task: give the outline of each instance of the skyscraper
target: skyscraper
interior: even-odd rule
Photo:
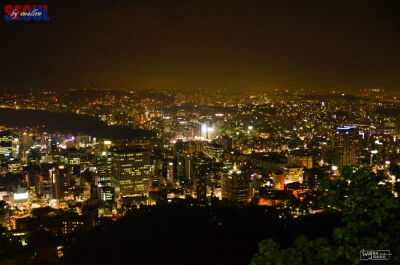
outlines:
[[[173,162],[168,162],[168,179],[169,183],[174,183],[175,178],[174,175],[174,166]]]
[[[207,181],[207,176],[204,174],[199,174],[194,176],[194,191],[196,195],[197,199],[204,200],[206,200],[207,192],[207,184],[206,179]]]
[[[66,188],[65,181],[65,173],[66,175],[65,169],[63,165],[56,165],[56,166],[52,168],[49,172],[50,173],[51,187],[52,198],[55,199],[61,200],[64,198],[65,186]]]
[[[25,132],[22,134],[21,149],[24,150],[28,150],[32,144],[33,142],[33,135],[34,134]]]
[[[153,164],[151,160],[151,155],[150,151],[144,149],[139,146],[135,147],[117,149],[113,151],[111,176],[113,185],[116,189],[116,193],[122,195],[126,195],[143,194],[148,193],[150,187],[153,168]]]
[[[334,138],[334,146],[338,153],[338,166],[349,165],[357,165],[357,159],[358,137],[358,131],[356,126],[346,126],[337,128]]]
[[[189,184],[193,182],[193,162],[194,158],[192,156],[188,155],[186,155],[184,161],[185,162],[184,166],[185,172],[184,174],[185,178],[183,183],[185,184]]]
[[[99,178],[99,182],[100,182],[102,186],[111,186],[111,177],[112,155],[110,151],[104,151],[96,157],[97,159],[97,167]]]
[[[227,199],[239,203],[246,203],[248,198],[249,184],[249,177],[243,173],[234,166],[233,170],[225,173],[222,173],[221,178],[221,194],[223,199]]]
[[[272,173],[273,181],[273,186],[275,190],[284,190],[285,180],[285,176],[283,172],[281,171],[277,171]]]

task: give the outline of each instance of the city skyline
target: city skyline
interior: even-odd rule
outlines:
[[[88,0],[77,3],[65,0],[36,2],[29,0],[23,3],[11,2],[3,5],[4,18],[0,23],[3,53],[0,68],[0,264],[109,265],[358,265],[366,261],[382,260],[386,264],[400,264],[400,59],[400,2],[392,0],[335,1],[153,0],[118,1]]]

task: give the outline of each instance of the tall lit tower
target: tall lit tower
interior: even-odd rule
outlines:
[[[123,148],[114,150],[112,158],[111,179],[112,185],[116,187],[116,192],[122,195],[144,194],[148,193],[150,186],[154,168],[151,156],[151,152],[138,146],[139,147],[127,148]]]
[[[249,187],[249,177],[236,168],[236,165],[234,165],[234,168],[228,172],[221,175],[221,194],[223,199],[227,199],[239,203],[245,203],[247,202]]]
[[[358,130],[356,126],[345,126],[337,128],[334,139],[334,143],[335,147],[338,151],[339,157],[339,166],[347,165],[351,165],[353,166],[357,164],[357,159],[358,137]]]

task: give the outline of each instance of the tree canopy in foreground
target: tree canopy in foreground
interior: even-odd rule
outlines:
[[[383,176],[362,169],[355,171],[349,167],[342,168],[340,180],[333,181],[328,179],[321,183],[321,188],[325,193],[320,199],[321,204],[330,211],[340,211],[342,215],[342,224],[334,230],[331,236],[309,240],[304,236],[298,237],[289,248],[282,248],[272,239],[263,240],[259,245],[259,250],[252,260],[251,265],[258,265],[321,264],[360,264],[360,250],[390,250],[392,255],[390,261],[381,261],[380,264],[400,264],[400,203],[397,194],[400,190],[400,168],[396,165],[392,165],[389,170],[395,181],[393,185],[384,182]]]

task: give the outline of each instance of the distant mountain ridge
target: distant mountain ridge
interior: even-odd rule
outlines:
[[[98,119],[87,115],[80,115],[69,113],[57,113],[39,110],[19,110],[7,108],[0,108],[0,125],[7,127],[43,126],[44,126],[42,130],[51,133],[58,132],[74,134],[85,134],[102,139],[106,138],[113,140],[130,140],[142,138],[149,138],[155,136],[155,132],[146,130],[137,129],[121,126],[110,126]]]

